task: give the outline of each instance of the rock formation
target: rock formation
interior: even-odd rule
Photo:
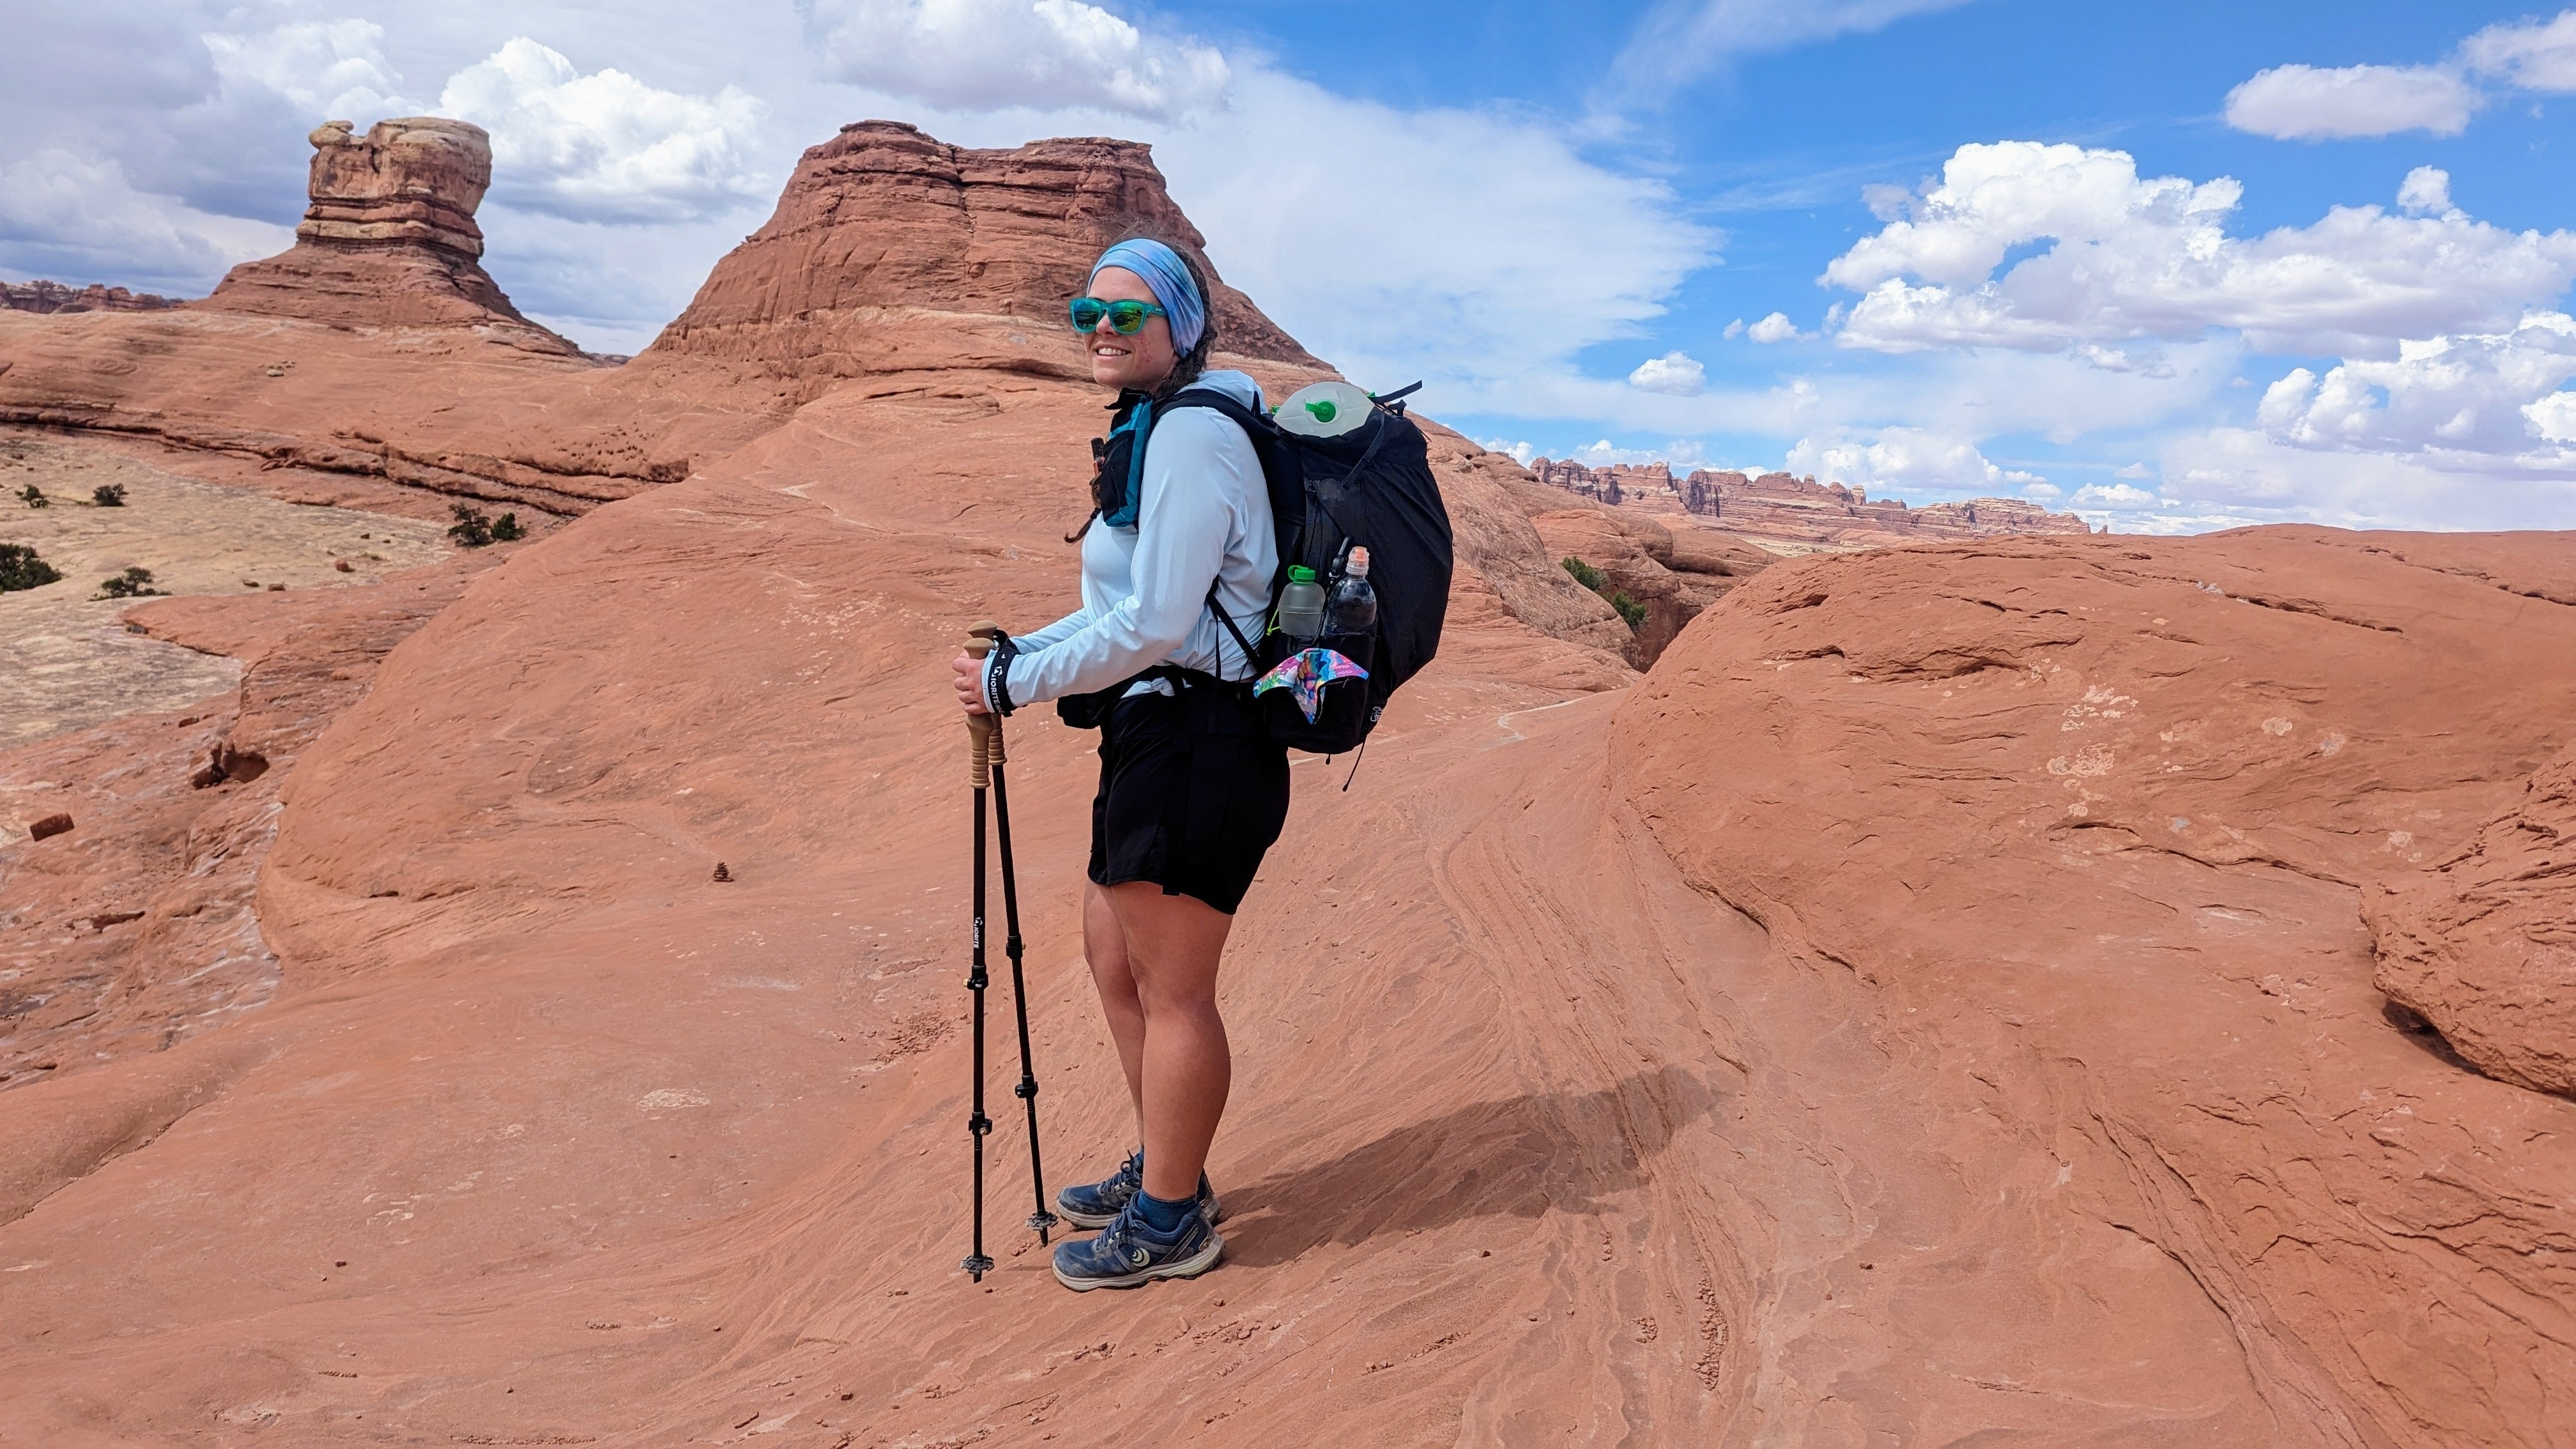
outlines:
[[[2377,984],[2392,1000],[2422,1016],[2463,1057],[2491,1077],[2576,1098],[2576,747],[2537,771],[2514,802],[2488,821],[2467,846],[2429,871],[2380,883],[2364,895],[2364,909],[2378,946]]]
[[[173,299],[149,293],[135,293],[122,286],[106,286],[94,283],[78,289],[47,280],[34,280],[24,284],[0,283],[0,309],[42,314],[63,313],[158,311],[181,305]]]
[[[2014,534],[2084,534],[2092,531],[2081,519],[2022,500],[1983,498],[1910,509],[1900,500],[1869,500],[1865,489],[1777,472],[1753,475],[1735,471],[1697,470],[1677,480],[1664,463],[1589,468],[1573,461],[1538,458],[1530,467],[1540,481],[1587,498],[1652,513],[1684,515],[1688,523],[1791,547],[1847,548]]]
[[[0,757],[0,782],[33,813],[75,800],[75,832],[0,846],[0,923],[160,940],[44,965],[46,1056],[0,1084],[0,1419],[28,1441],[1023,1443],[2552,1444],[2576,1424],[2576,1102],[2483,1077],[2384,1006],[2359,892],[2452,860],[2490,820],[2489,860],[2559,809],[2532,773],[2576,742],[2576,590],[2567,535],[2430,537],[2279,527],[2186,541],[2014,536],[1751,565],[1679,507],[1597,506],[1432,428],[1461,556],[1442,654],[1388,711],[1354,787],[1301,760],[1296,814],[1233,930],[1227,1003],[1239,1070],[1210,1173],[1228,1198],[1227,1262],[1212,1276],[1126,1295],[1062,1293],[1031,1234],[1016,1118],[989,1142],[987,1291],[956,1273],[967,1222],[966,805],[947,662],[967,621],[1054,618],[1071,596],[1096,394],[1051,309],[1043,213],[1148,204],[1101,142],[1039,143],[1027,167],[874,126],[819,148],[800,201],[711,279],[696,319],[624,369],[431,340],[414,354],[326,327],[206,313],[0,318],[0,403],[353,445],[296,376],[347,365],[414,411],[369,417],[370,443],[456,478],[681,449],[643,420],[688,413],[694,469],[550,532],[465,585],[278,637],[222,723],[122,720]],[[1048,1158],[1060,1182],[1117,1160],[1132,1116],[1079,954],[1080,892],[1096,739],[1028,709],[1010,721],[1018,875]],[[1556,562],[1577,535],[1642,582],[1718,591],[1641,679],[1620,658],[1633,636]],[[187,980],[246,898],[277,975],[264,1006]],[[252,625],[175,599],[138,618],[213,648]],[[187,785],[221,739],[270,762],[256,780]],[[715,409],[755,385],[794,408]]]
[[[2576,568],[2568,534],[2422,536],[2278,526],[2195,539],[2014,539],[1809,558],[1769,570],[1699,620],[1624,705],[1614,741],[1634,806],[1692,883],[1761,920],[1774,950],[1855,987],[1870,1056],[1942,1065],[1894,1124],[1952,1140],[1983,1204],[1931,1202],[1893,1188],[1824,1234],[1861,1266],[1940,1261],[1962,1233],[1980,1239],[1978,1300],[1995,1308],[2040,1288],[2050,1254],[2093,1258],[2099,1283],[2124,1256],[2175,1296],[2170,1328],[2206,1324],[2278,1428],[2181,1432],[2174,1443],[2549,1444],[2576,1424],[2564,1387],[2576,1378],[2576,1156],[2576,1103],[2478,1077],[2386,1013],[2359,907],[2363,884],[2453,857],[2502,806],[2549,817],[2556,773],[2522,784],[2576,735]],[[2452,999],[2532,1043],[2544,1022],[2504,1023],[2550,962],[2512,937],[2551,916],[2538,845],[2500,857],[2501,823],[2415,914],[2467,979]],[[1889,1339],[1817,1325],[1819,1341],[1868,1341],[1891,1363],[1970,1333],[1954,1313],[1900,1316]],[[2495,923],[2450,934],[2483,891],[2513,902]],[[2170,1371],[2151,1376],[2158,1395],[2220,1397]],[[2028,1211],[2047,1226],[1992,1237],[1982,1228]],[[1764,1426],[1796,1442],[1816,1406]]]
[[[524,346],[573,353],[573,344],[524,319],[480,264],[484,240],[474,215],[492,179],[488,133],[466,122],[434,116],[380,120],[360,139],[348,121],[330,121],[311,133],[310,201],[294,245],[286,254],[233,268],[200,309],[295,318],[356,327],[496,327]]]
[[[1108,244],[1141,230],[1194,251],[1214,283],[1218,348],[1236,356],[1320,370],[1321,365],[1205,263],[1202,237],[1172,202],[1146,145],[1100,138],[1046,139],[1006,151],[944,145],[909,125],[874,120],[855,124],[803,154],[770,221],[718,264],[687,310],[664,330],[650,354],[720,357],[823,386],[831,379],[941,360],[1076,379],[1088,377],[1079,349],[1065,343],[1064,301],[1080,292],[1091,260]],[[997,320],[980,327],[955,315]]]

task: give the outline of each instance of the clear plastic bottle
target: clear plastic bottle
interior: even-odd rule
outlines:
[[[1325,607],[1324,631],[1336,635],[1369,633],[1373,628],[1377,614],[1377,600],[1368,579],[1369,555],[1366,547],[1354,547],[1350,551],[1344,574],[1331,587]]]
[[[1296,564],[1288,570],[1288,581],[1281,591],[1277,616],[1278,630],[1294,641],[1311,641],[1324,631],[1325,591],[1311,568]]]

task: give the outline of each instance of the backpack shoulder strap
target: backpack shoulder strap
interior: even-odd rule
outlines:
[[[1155,422],[1182,408],[1203,408],[1221,414],[1243,429],[1260,462],[1273,512],[1274,542],[1279,558],[1269,592],[1275,602],[1303,535],[1305,504],[1303,475],[1288,439],[1265,413],[1213,388],[1190,387],[1164,401]],[[1249,668],[1257,674],[1260,668],[1260,652],[1239,625],[1218,603],[1218,584],[1212,580],[1205,605],[1237,647]]]

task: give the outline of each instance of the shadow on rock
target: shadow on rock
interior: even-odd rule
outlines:
[[[1330,1241],[1353,1246],[1380,1234],[1420,1231],[1486,1217],[1538,1218],[1551,1209],[1572,1213],[1601,1212],[1607,1198],[1646,1185],[1650,1164],[1683,1128],[1713,1113],[1721,1091],[1677,1066],[1665,1066],[1600,1091],[1535,1093],[1466,1105],[1432,1119],[1406,1125],[1323,1162],[1288,1168],[1226,1192],[1228,1259],[1247,1266],[1277,1265]]]

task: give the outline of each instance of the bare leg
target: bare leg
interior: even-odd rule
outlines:
[[[1083,933],[1086,956],[1114,1043],[1117,1049],[1135,1109],[1139,1142],[1143,1132],[1143,1058],[1146,1035],[1145,1017],[1130,966],[1124,933],[1103,887],[1085,883]]]
[[[1230,1088],[1230,1051],[1214,995],[1217,967],[1233,918],[1191,897],[1165,895],[1158,884],[1139,882],[1102,889],[1123,939],[1125,963],[1142,1013],[1141,1071],[1138,1078],[1145,1153],[1145,1191],[1159,1199],[1192,1199]]]

